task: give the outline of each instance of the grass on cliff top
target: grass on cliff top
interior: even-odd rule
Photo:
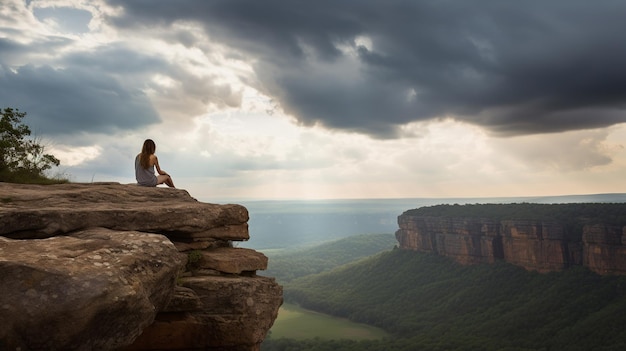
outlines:
[[[33,184],[42,185],[63,184],[68,183],[69,179],[65,176],[60,174],[53,176],[45,176],[31,172],[10,172],[5,170],[5,171],[0,172],[0,182],[12,183],[19,184]]]
[[[602,223],[616,225],[626,225],[626,203],[578,203],[556,204],[518,203],[512,204],[477,204],[453,205],[447,204],[423,207],[406,211],[404,215],[432,217],[459,218],[483,218],[497,220],[549,220],[567,223]]]

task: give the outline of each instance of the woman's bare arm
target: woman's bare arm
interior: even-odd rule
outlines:
[[[163,175],[169,175],[168,173],[161,169],[159,163],[158,164],[158,159],[156,155],[152,155],[155,167],[158,174]]]

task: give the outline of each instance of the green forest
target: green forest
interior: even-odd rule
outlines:
[[[626,276],[601,276],[580,267],[560,272],[541,274],[502,262],[491,265],[464,266],[444,257],[395,249],[389,249],[367,258],[340,265],[317,274],[303,275],[295,279],[296,273],[283,273],[289,280],[283,282],[285,300],[309,309],[380,327],[394,336],[383,340],[324,340],[320,339],[300,340],[268,338],[262,345],[262,351],[285,350],[570,350],[626,350],[626,281]],[[294,267],[286,259],[281,265],[284,270]],[[317,250],[313,247],[307,254],[312,258]],[[297,261],[299,256],[295,255],[289,259]],[[343,256],[339,249],[334,255]]]
[[[432,217],[465,218],[485,218],[495,220],[529,220],[556,221],[571,224],[586,224],[603,223],[617,225],[626,225],[626,203],[573,203],[551,204],[523,203],[515,203],[513,204],[474,204],[454,205],[446,204],[422,207],[403,212],[406,215]]]
[[[266,276],[275,277],[279,283],[284,284],[296,278],[318,273],[329,270],[338,266],[364,258],[380,252],[389,250],[398,244],[395,238],[392,234],[368,234],[354,236],[321,244],[317,246],[304,249],[286,249],[264,252],[270,257],[270,263],[267,270],[261,274]]]

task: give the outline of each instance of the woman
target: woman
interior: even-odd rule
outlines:
[[[174,183],[169,174],[162,170],[159,165],[158,160],[155,154],[156,146],[153,140],[148,139],[144,141],[141,153],[136,156],[135,163],[135,169],[136,179],[139,185],[153,187],[164,183],[170,187],[174,187]],[[155,165],[158,175],[155,175]]]

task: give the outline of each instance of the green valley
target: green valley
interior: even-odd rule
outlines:
[[[261,274],[266,276],[275,277],[281,285],[296,278],[318,273],[329,270],[335,267],[367,257],[383,251],[391,250],[398,243],[392,234],[366,234],[353,236],[333,241],[326,242],[312,247],[296,249],[267,250],[263,252],[270,258],[268,269]]]
[[[358,340],[381,339],[389,335],[381,329],[370,326],[365,324],[355,323],[343,318],[339,318],[304,309],[292,304],[286,303],[281,307],[278,317],[271,330],[270,338],[289,338],[301,340],[314,338],[325,339],[345,339]]]
[[[566,350],[618,350],[626,347],[626,276],[601,276],[582,268],[544,274],[533,272],[502,262],[491,265],[462,266],[444,257],[395,249],[343,265],[322,273],[300,277],[285,284],[285,300],[306,308],[382,328],[394,336],[381,340],[324,340],[320,338],[305,340],[270,338],[263,345],[263,351],[282,350]]]

